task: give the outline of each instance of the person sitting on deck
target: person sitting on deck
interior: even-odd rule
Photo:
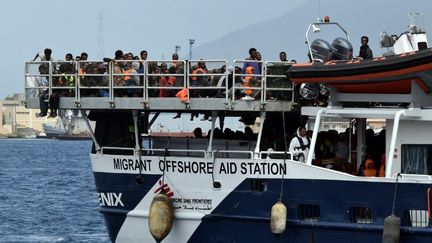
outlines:
[[[190,86],[193,87],[201,87],[208,86],[208,77],[204,76],[201,76],[207,73],[206,63],[202,61],[198,61],[197,66],[192,66],[193,71],[191,77]],[[205,93],[200,90],[195,89],[194,91],[193,88],[190,92],[190,96],[193,97],[205,97]],[[199,75],[200,76],[195,76],[195,75]]]
[[[173,93],[173,89],[168,88],[171,87],[173,87],[175,85],[176,81],[176,77],[167,75],[169,74],[169,70],[165,68],[164,73],[167,76],[162,76],[160,80],[160,84],[161,88],[159,91],[159,97],[170,97],[174,96]]]

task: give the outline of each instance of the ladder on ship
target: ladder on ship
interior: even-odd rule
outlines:
[[[43,92],[60,96],[58,109],[104,110],[144,110],[169,111],[236,111],[240,112],[249,111],[290,111],[293,106],[294,97],[293,92],[293,85],[285,74],[291,63],[271,61],[261,62],[248,60],[231,62],[235,68],[230,69],[228,60],[193,60],[189,61],[171,60],[154,60],[150,61],[130,60],[118,60],[106,62],[100,60],[68,61],[25,62],[25,78],[26,104],[27,108],[39,109],[40,95]],[[254,62],[261,70],[255,74],[247,74],[242,71],[242,67]],[[175,72],[160,73],[159,66],[174,67]],[[208,71],[204,73],[194,72],[202,63],[206,65]],[[247,100],[241,97],[247,88],[252,94]],[[244,88],[244,82],[246,78],[253,80],[250,86]],[[41,79],[46,79],[48,85],[39,85]],[[131,69],[138,64],[142,69],[137,71]],[[45,67],[45,72],[39,71],[41,66]],[[184,93],[181,98],[179,93],[182,89]]]

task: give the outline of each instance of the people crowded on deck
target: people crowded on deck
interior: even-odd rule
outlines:
[[[363,58],[364,59],[372,59],[373,57],[373,53],[371,49],[369,48],[368,44],[369,38],[366,36],[362,36],[361,39],[361,45],[359,53],[359,57]]]
[[[89,56],[85,51],[75,57],[69,52],[65,57],[65,61],[75,62],[74,69],[78,67],[79,83],[79,87],[85,91],[79,94],[84,97],[93,96],[106,96],[106,92],[96,88],[97,86],[106,86],[101,82],[94,82],[101,79],[92,77],[101,74],[101,76],[109,76],[113,72],[113,86],[119,88],[115,88],[114,96],[142,96],[141,92],[128,92],[126,88],[120,88],[121,86],[144,85],[145,69],[145,65],[149,69],[147,73],[155,76],[149,77],[149,87],[161,87],[160,79],[166,74],[166,68],[169,74],[176,74],[168,77],[175,77],[176,81],[173,87],[177,87],[176,92],[180,91],[186,85],[184,78],[180,75],[185,73],[186,69],[182,61],[178,61],[179,57],[178,53],[172,53],[172,60],[148,63],[144,64],[147,61],[148,53],[145,49],[141,51],[139,57],[130,52],[125,52],[118,50],[114,53],[114,58],[103,58],[103,62],[97,62],[87,61]],[[221,89],[202,89],[190,90],[190,97],[219,97],[230,95],[231,92],[227,94],[222,88],[226,86],[232,87],[233,83],[236,85],[243,84],[241,75],[232,83],[233,72],[239,74],[246,72],[246,67],[250,66],[253,67],[253,74],[260,74],[262,67],[261,62],[255,62],[261,60],[261,54],[254,48],[250,48],[248,58],[251,62],[245,62],[244,68],[236,67],[227,70],[226,65],[208,70],[204,61],[191,63],[189,77],[190,87],[221,87]],[[48,48],[42,53],[38,53],[34,59],[55,61],[51,56],[52,50]],[[62,74],[64,71],[65,63],[58,63],[60,67],[56,66],[53,67],[52,73]],[[159,89],[155,88],[149,92],[149,97],[157,97],[161,93]],[[140,82],[132,82],[133,76],[130,72],[137,73]],[[107,66],[104,72],[98,72],[99,64],[103,64]],[[137,60],[139,64],[138,69],[132,67],[133,60]],[[167,97],[175,97],[175,91],[169,93]],[[224,74],[230,75],[231,79],[225,78]],[[239,90],[236,90],[236,96],[239,96]],[[254,77],[260,81],[261,77]],[[94,93],[90,89],[96,89]]]
[[[55,75],[52,79],[53,90],[51,97],[45,97],[44,100],[51,100],[52,115],[56,115],[60,97],[72,97],[76,95],[83,97],[110,97],[109,89],[111,78],[114,89],[113,97],[140,97],[144,96],[144,89],[136,88],[145,85],[145,74],[152,74],[147,77],[148,83],[148,97],[173,97],[184,88],[198,87],[198,89],[189,89],[187,98],[225,97],[234,95],[236,100],[243,97],[241,88],[245,83],[242,74],[247,73],[252,74],[245,80],[254,88],[262,77],[252,75],[260,75],[262,70],[261,55],[255,48],[250,48],[248,57],[244,64],[245,68],[228,66],[225,64],[208,69],[204,61],[190,62],[179,60],[178,52],[171,55],[172,60],[153,62],[147,61],[148,52],[143,49],[137,57],[131,52],[120,50],[115,51],[113,58],[103,58],[103,61],[89,61],[89,55],[85,52],[75,56],[70,52],[65,55],[64,60],[53,64],[51,73]],[[53,61],[51,49],[47,48],[42,52],[37,54],[33,60],[39,59],[43,61]],[[202,120],[210,120],[210,113],[206,113]],[[190,87],[186,87],[187,83],[184,75],[189,75],[188,79]],[[45,70],[49,73],[49,66],[47,62]],[[75,94],[75,88],[79,88],[80,92]],[[231,92],[234,84],[236,91]],[[192,119],[199,114],[193,113]],[[229,87],[226,93],[225,86]],[[187,69],[191,72],[186,74]]]

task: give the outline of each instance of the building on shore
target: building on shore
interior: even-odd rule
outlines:
[[[31,135],[32,132],[35,135],[43,130],[42,128],[42,124],[54,119],[52,119],[45,117],[40,118],[35,116],[39,113],[39,109],[27,109],[25,106],[25,98],[23,94],[13,94],[15,95],[9,96],[5,100],[0,100],[0,135],[10,135],[14,136],[19,135]]]

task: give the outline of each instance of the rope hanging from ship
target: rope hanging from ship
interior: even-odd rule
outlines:
[[[215,171],[213,168],[212,172],[212,186],[215,188],[219,188],[221,187],[221,183],[219,181],[215,181],[214,172]],[[216,156],[218,153],[220,149],[217,149],[213,156],[213,162],[212,160],[213,167],[214,169],[215,168],[215,164],[217,156]]]
[[[270,224],[270,228],[273,234],[278,235],[282,234],[285,231],[286,227],[287,213],[287,209],[283,202],[283,195],[284,177],[285,173],[282,173],[281,184],[280,189],[280,193],[278,201],[273,205],[271,209]],[[286,167],[286,159],[288,150],[287,149],[286,129],[285,122],[285,117],[284,110],[282,110],[283,133],[284,143],[284,152],[283,161],[285,169]]]
[[[152,201],[150,206],[149,213],[148,223],[150,232],[154,239],[159,243],[168,236],[170,232],[173,225],[174,215],[174,209],[172,200],[167,195],[164,187],[162,186],[160,193],[156,194]],[[164,165],[166,165],[166,158],[169,150],[165,147],[164,158]],[[165,168],[162,172],[162,185],[165,185]]]
[[[382,243],[399,243],[400,241],[400,234],[401,218],[397,216],[396,215],[395,207],[396,203],[397,193],[398,181],[399,177],[402,177],[400,173],[399,172],[396,176],[396,180],[395,185],[393,201],[392,206],[391,215],[385,218],[384,221]]]

